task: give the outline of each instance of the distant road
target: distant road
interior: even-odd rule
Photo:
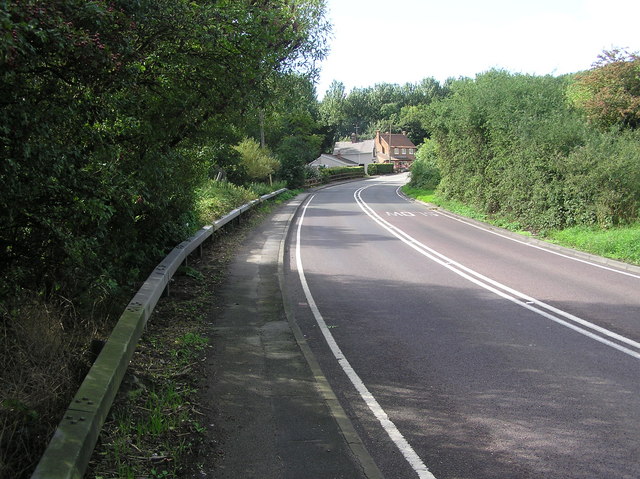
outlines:
[[[640,276],[529,245],[404,199],[397,190],[404,181],[403,175],[348,183],[316,191],[306,202],[291,230],[287,269],[288,296],[298,322],[322,368],[372,456],[387,478],[546,478],[640,478]]]

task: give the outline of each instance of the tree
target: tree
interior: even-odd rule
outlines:
[[[343,83],[333,82],[321,104],[321,117],[323,124],[329,126],[334,133],[334,141],[351,135],[357,127],[359,133],[366,137],[373,138],[377,129],[384,130],[393,129],[398,131],[409,130],[414,141],[419,143],[426,135],[426,130],[422,124],[420,112],[433,101],[445,96],[448,88],[442,87],[434,78],[427,78],[416,84],[408,83],[401,85],[384,83],[365,88],[354,88],[347,95]]]
[[[262,148],[256,140],[250,138],[246,138],[233,148],[240,154],[241,162],[245,170],[248,177],[253,180],[262,180],[271,176],[276,171],[279,166],[279,161],[271,155],[270,151],[266,148]]]
[[[281,165],[280,177],[287,181],[288,187],[293,188],[298,188],[304,186],[304,168],[306,164],[314,160],[320,152],[320,145],[322,140],[319,135],[298,135],[286,137],[278,147],[277,153],[281,161]]]
[[[337,141],[339,133],[344,127],[346,123],[345,102],[346,97],[345,84],[334,80],[331,84],[320,104],[320,120],[322,124],[329,127],[331,134],[331,144]]]
[[[235,144],[243,135],[234,132],[254,99],[266,95],[270,79],[294,72],[311,77],[317,61],[325,55],[329,26],[324,18],[325,0],[191,2],[184,0],[136,1],[18,0],[1,4],[0,17],[5,35],[0,36],[0,197],[0,270],[0,301],[22,286],[74,298],[85,296],[92,302],[106,290],[133,280],[132,273],[151,261],[165,246],[183,237],[193,203],[193,190],[213,166],[203,151],[223,152],[225,143]]]
[[[590,70],[576,75],[575,79],[568,92],[569,98],[576,107],[583,110],[590,122],[605,128],[617,125],[630,128],[637,128],[640,124],[640,54],[615,49],[610,51],[604,51]]]

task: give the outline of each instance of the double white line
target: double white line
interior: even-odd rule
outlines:
[[[632,340],[547,304],[498,282],[479,273],[430,248],[382,218],[362,199],[361,192],[373,185],[369,185],[354,191],[354,197],[357,204],[369,217],[400,240],[421,254],[471,282],[503,298],[537,314],[635,358],[640,360],[640,343]]]

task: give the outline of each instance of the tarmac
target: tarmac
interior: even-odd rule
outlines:
[[[199,478],[290,478],[321,479],[326,478],[383,478],[345,414],[302,336],[283,294],[285,242],[292,221],[298,208],[307,195],[303,194],[276,208],[259,226],[248,233],[231,263],[225,285],[220,292],[224,305],[212,320],[211,345],[203,391],[209,440],[209,450],[200,467]]]

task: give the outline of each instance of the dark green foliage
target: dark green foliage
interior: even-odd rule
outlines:
[[[367,175],[377,175],[390,174],[394,172],[394,165],[391,163],[372,163],[367,166]]]
[[[281,163],[281,169],[278,177],[287,182],[288,187],[294,189],[304,186],[305,178],[305,167],[319,155],[321,140],[319,136],[313,135],[299,135],[295,136],[286,137],[277,148],[276,153],[280,159]]]
[[[250,174],[231,147],[247,135],[247,113],[264,106],[255,100],[279,95],[277,88],[294,75],[307,90],[315,62],[324,56],[327,30],[323,0],[251,1],[221,0],[214,2],[178,0],[16,0],[0,2],[0,263],[0,317],[3,367],[0,415],[3,431],[0,452],[0,477],[27,477],[75,388],[86,372],[81,355],[99,328],[108,335],[107,308],[119,316],[136,283],[170,249],[190,234],[202,218],[226,209],[205,200],[196,206],[196,190],[207,185],[206,179],[223,177],[243,183]]]
[[[579,113],[571,108],[566,100],[567,87],[571,79],[510,74],[502,71],[492,71],[470,79],[462,79],[452,83],[449,97],[431,105],[428,126],[437,144],[437,165],[442,177],[438,190],[444,197],[458,200],[477,207],[489,215],[498,213],[533,229],[556,228],[574,224],[597,223],[604,226],[637,219],[640,189],[638,149],[639,144],[637,135],[614,132],[604,133],[588,125]],[[424,165],[417,161],[411,182],[423,182],[430,173],[420,170]]]
[[[566,180],[564,187],[567,225],[590,225],[595,224],[606,227],[627,223],[638,218],[640,213],[640,131],[623,133],[611,132],[592,136],[583,147],[576,149],[566,160],[563,165],[563,170]]]
[[[441,180],[441,174],[437,164],[438,159],[437,154],[437,147],[435,141],[431,140],[426,140],[418,149],[416,155],[416,159],[411,166],[411,177],[409,185],[414,188],[423,189],[435,189],[439,184]]]
[[[167,0],[130,2],[20,0],[1,4],[0,15],[4,33],[0,38],[0,177],[3,187],[0,195],[1,253],[0,302],[23,288],[69,297],[76,303],[91,306],[119,287],[134,281],[139,270],[149,266],[166,248],[178,242],[194,227],[193,214],[194,190],[203,180],[224,168],[229,178],[241,178],[246,174],[228,146],[240,139],[233,126],[244,124],[241,112],[251,106],[251,99],[268,93],[269,85],[291,71],[312,71],[313,62],[324,54],[325,25],[323,1],[298,0],[295,9],[283,2],[194,2]]]
[[[384,83],[365,88],[356,88],[347,94],[343,83],[334,81],[320,104],[320,113],[323,124],[329,126],[335,141],[349,136],[357,130],[364,137],[373,138],[376,129],[387,131],[391,128],[395,131],[406,130],[413,141],[418,143],[429,134],[424,128],[424,123],[420,121],[423,117],[425,108],[433,101],[445,96],[447,89],[432,78],[427,78],[416,84],[409,83],[402,85]]]

